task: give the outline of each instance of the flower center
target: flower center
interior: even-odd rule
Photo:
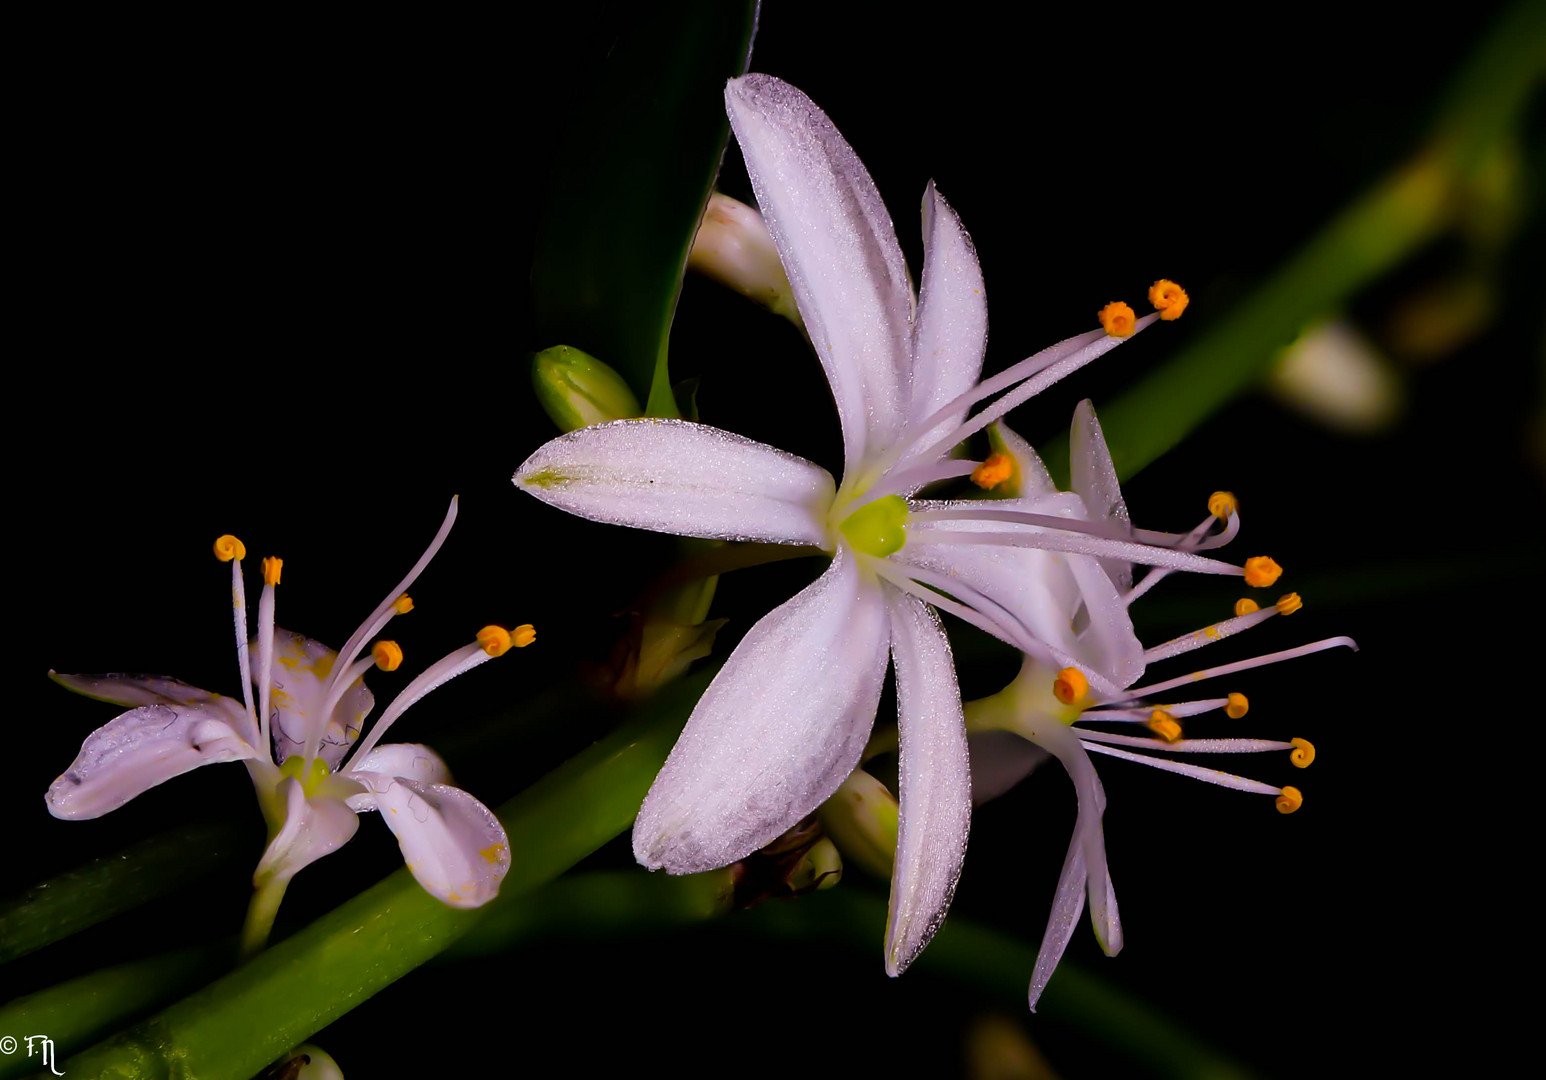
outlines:
[[[331,772],[327,763],[319,757],[312,758],[310,768],[306,768],[304,755],[292,754],[286,758],[280,767],[281,776],[296,778],[301,784],[305,795],[309,798],[314,794],[320,784]]]
[[[908,509],[905,498],[894,494],[874,499],[855,510],[842,521],[839,528],[846,540],[856,551],[879,558],[887,557],[902,549],[905,544]]]

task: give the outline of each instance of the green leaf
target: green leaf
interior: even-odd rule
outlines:
[[[564,342],[585,350],[621,373],[646,402],[648,416],[676,416],[666,365],[668,338],[688,254],[720,165],[729,131],[722,97],[725,81],[745,72],[758,6],[750,0],[675,0],[644,13],[613,49],[591,99],[577,111],[553,175],[532,269],[533,308],[539,348]]]

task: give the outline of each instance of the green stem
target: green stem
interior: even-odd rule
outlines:
[[[288,886],[289,877],[270,876],[260,884],[256,884],[246,915],[240,938],[239,951],[239,961],[246,962],[263,950],[267,944],[274,922]]]
[[[670,686],[650,701],[640,718],[576,756],[499,809],[512,850],[518,853],[495,904],[476,912],[447,907],[423,891],[404,868],[192,996],[74,1058],[63,1066],[71,1077],[99,1077],[197,1075],[203,1080],[244,1080],[356,1005],[448,947],[499,908],[556,876],[627,828],[713,670],[707,670]]]
[[[1256,382],[1279,354],[1308,324],[1405,259],[1456,221],[1472,171],[1514,130],[1521,111],[1546,66],[1546,3],[1522,0],[1491,28],[1451,82],[1425,148],[1348,206],[1197,341],[1097,411],[1119,476],[1126,480],[1171,449],[1229,401]],[[1043,450],[1048,467],[1060,481],[1068,477],[1068,450],[1061,440]]]
[[[223,865],[241,845],[242,831],[232,824],[221,822],[185,826],[146,840],[40,883],[0,904],[0,964],[6,963],[128,910],[171,893]]]

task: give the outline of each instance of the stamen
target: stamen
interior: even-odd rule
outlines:
[[[221,562],[239,561],[245,558],[246,550],[244,544],[233,535],[227,534],[221,536],[214,542],[213,549],[216,556]]]
[[[1275,609],[1278,614],[1286,615],[1294,613],[1301,609],[1303,605],[1302,598],[1296,593],[1289,593],[1280,598],[1275,605]]]
[[[477,641],[487,655],[491,657],[498,657],[511,648],[512,642],[510,633],[504,629],[495,625],[489,625],[481,629],[476,636]]]
[[[1181,727],[1174,717],[1163,710],[1154,710],[1147,724],[1150,729],[1167,743],[1175,743],[1180,739],[1182,732]]]
[[[1196,765],[1135,753],[1092,741],[1086,741],[1081,732],[1081,740],[1087,750],[1151,766],[1159,769],[1233,789],[1251,793],[1277,795],[1286,790],[1240,776]]]
[[[1278,740],[1256,739],[1183,739],[1161,746],[1152,738],[1120,735],[1106,732],[1077,729],[1077,734],[1080,739],[1111,745],[1130,746],[1172,753],[1250,753],[1289,750],[1292,744]]]
[[[1089,694],[1089,684],[1084,674],[1077,667],[1065,667],[1059,671],[1053,685],[1053,692],[1056,699],[1065,706],[1075,706],[1086,700]]]
[[[1088,555],[1202,573],[1240,575],[1241,567],[1185,552],[1095,536],[1065,527],[1055,532],[993,531],[963,532],[925,528],[908,529],[908,539],[921,544],[949,544],[1021,547]]]
[[[1006,453],[993,453],[984,461],[975,467],[971,473],[971,479],[974,484],[986,490],[992,490],[1012,477],[1014,469],[1013,459]]]
[[[1289,742],[1293,748],[1290,754],[1291,763],[1297,768],[1307,768],[1315,759],[1315,748],[1309,741],[1301,738],[1294,738]]]
[[[414,605],[411,597],[406,592],[398,597],[393,606],[397,614],[405,614],[413,610]]]
[[[396,642],[388,640],[376,642],[372,650],[372,659],[376,667],[384,671],[390,672],[396,670],[401,664],[403,660],[402,650]]]
[[[979,463],[965,460],[948,460],[934,464],[920,465],[901,470],[878,481],[867,493],[869,500],[889,495],[908,495],[930,484],[973,474]]]
[[[332,697],[342,672],[354,661],[367,640],[379,634],[382,628],[391,617],[404,611],[398,604],[407,589],[425,568],[443,544],[456,518],[459,498],[453,496],[445,518],[430,545],[408,573],[348,640],[340,651],[335,665],[333,679],[328,688],[328,697]],[[324,727],[328,719],[324,717],[321,721]]]
[[[1181,286],[1167,279],[1160,279],[1151,286],[1148,293],[1149,302],[1159,311],[1162,320],[1171,321],[1179,318],[1189,304],[1189,296]]]
[[[270,746],[270,705],[274,643],[276,588],[279,583],[278,568],[283,562],[275,557],[263,562],[265,586],[260,597],[258,628],[258,695],[259,701],[258,724],[261,749],[266,753],[272,753]],[[270,564],[277,564],[270,574]]]
[[[1228,522],[1229,517],[1238,514],[1238,503],[1233,493],[1221,490],[1213,493],[1210,497],[1207,505],[1210,514],[1222,521]]]
[[[1144,654],[1145,665],[1176,656],[1222,640],[1254,626],[1279,613],[1277,607],[1263,611],[1257,611],[1216,623],[1148,649]]]
[[[427,669],[406,686],[380,716],[366,737],[357,743],[348,765],[341,771],[348,771],[365,758],[395,721],[409,708],[435,689],[456,677],[494,658],[498,654],[488,651],[482,641],[476,641],[451,653]]]
[[[515,648],[525,648],[534,642],[536,638],[536,633],[532,624],[520,624],[512,633],[512,642]]]
[[[1298,810],[1303,804],[1303,795],[1295,786],[1284,786],[1275,802],[1276,807],[1281,814],[1291,814]]]
[[[1254,600],[1248,597],[1237,600],[1234,606],[1234,611],[1236,616],[1242,616],[1259,611],[1259,604]]]
[[[1282,569],[1271,557],[1259,556],[1246,559],[1244,570],[1244,576],[1248,585],[1255,588],[1269,587],[1276,582],[1282,573]]]
[[[1120,301],[1114,301],[1104,306],[1098,314],[1099,321],[1108,335],[1121,338],[1127,337],[1134,333],[1136,320],[1135,314],[1129,305]]]
[[[1244,717],[1249,709],[1249,702],[1245,694],[1233,692],[1228,695],[1225,711],[1227,716],[1231,719],[1239,719]]]
[[[1214,499],[1210,499],[1210,515],[1189,533],[1173,542],[1166,539],[1170,534],[1155,533],[1148,530],[1134,530],[1133,536],[1140,541],[1153,544],[1168,544],[1180,550],[1191,551],[1204,550],[1223,546],[1232,541],[1239,531],[1240,521],[1237,511],[1228,515],[1225,530],[1212,536],[1207,535],[1218,518],[1212,512]],[[1153,569],[1124,596],[1124,602],[1130,605],[1172,572],[1167,569]]]
[[[254,728],[259,728],[259,722],[254,707],[252,689],[248,631],[245,601],[245,591],[241,562],[246,553],[245,545],[233,535],[226,534],[218,538],[212,547],[218,560],[232,563],[232,592],[234,625],[244,702],[248,717]]]
[[[1135,721],[1147,723],[1153,710],[1096,708],[1085,711],[1076,723],[1083,723],[1087,721]],[[1173,718],[1179,719],[1225,708],[1228,698],[1218,698],[1165,704],[1162,709]]]
[[[1357,652],[1358,646],[1354,640],[1344,635],[1321,640],[1298,647],[1206,669],[1158,683],[1129,690],[1111,700],[1126,701],[1163,692],[1180,686],[1220,676],[1232,674],[1286,660],[1293,659],[1338,647],[1347,647]]]
[[[262,568],[265,586],[276,586],[280,583],[283,560],[277,557],[267,557],[262,560]]]

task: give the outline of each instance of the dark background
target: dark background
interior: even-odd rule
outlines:
[[[227,694],[237,690],[223,568],[208,553],[219,532],[286,559],[279,624],[341,642],[420,552],[455,492],[462,517],[398,633],[409,661],[373,684],[386,695],[488,621],[536,623],[539,645],[440,690],[399,725],[400,738],[444,743],[461,784],[495,805],[616,722],[598,706],[555,725],[523,725],[520,703],[604,656],[623,624],[612,616],[670,553],[664,541],[569,518],[513,491],[508,475],[554,429],[532,402],[525,359],[533,340],[526,291],[534,228],[565,120],[633,10],[572,3],[492,21],[441,16],[355,21],[60,19],[24,35],[32,73],[20,98],[16,369],[9,400],[12,580],[21,584],[4,796],[6,892],[194,816],[247,822],[254,862],[263,838],[247,781],[234,765],[197,771],[89,824],[51,820],[40,795],[110,710],[49,685],[47,669],[161,671]],[[1514,865],[1527,842],[1514,797],[1520,727],[1539,720],[1531,691],[1543,510],[1539,447],[1542,340],[1540,217],[1530,216],[1502,262],[1495,321],[1440,362],[1404,367],[1408,405],[1396,429],[1375,440],[1335,435],[1254,396],[1241,400],[1124,488],[1136,520],[1155,529],[1190,528],[1219,487],[1242,496],[1245,547],[1277,557],[1307,609],[1219,650],[1214,663],[1346,632],[1364,647],[1246,676],[1249,735],[1313,738],[1321,757],[1307,773],[1250,760],[1241,769],[1306,791],[1304,810],[1281,818],[1267,801],[1104,760],[1107,838],[1129,944],[1108,961],[1082,926],[1068,953],[1273,1077],[1411,1062],[1485,1064],[1508,1013],[1490,984],[1534,922]],[[967,4],[913,13],[776,1],[765,6],[751,66],[794,82],[824,107],[870,168],[917,272],[917,201],[932,176],[975,236],[991,300],[990,370],[1087,327],[1099,305],[1168,275],[1192,289],[1189,313],[1019,410],[1016,426],[1040,444],[1061,436],[1080,396],[1102,401],[1201,332],[1349,198],[1416,148],[1443,80],[1497,9],[1474,3],[1422,22],[1377,5],[1313,4],[1226,13],[1115,5],[986,17]],[[710,931],[639,943],[555,943],[487,962],[417,971],[317,1037],[352,1077],[561,1068],[597,1073],[653,1061],[691,1075],[887,1068],[958,1072],[965,1023],[987,1010],[1019,1018],[1065,1077],[1111,1074],[1104,1051],[1003,1001],[918,973],[886,980],[878,952],[773,947],[728,921]],[[673,376],[701,376],[703,419],[840,467],[837,425],[818,368],[792,328],[713,286],[688,279],[672,337]],[[1074,813],[1069,784],[1051,770],[978,813],[955,912],[1039,940]],[[16,991],[240,923],[244,871],[18,963]],[[366,820],[350,847],[297,878],[279,924],[283,934],[401,864],[387,831]],[[816,570],[796,562],[727,577],[714,613],[730,618],[719,652]],[[1350,312],[1376,335],[1407,296],[1449,273],[1461,256],[1440,242],[1353,302]],[[1179,578],[1158,591],[1139,633],[1152,642],[1215,618],[1235,592]],[[1013,665],[989,656],[962,662],[967,695],[995,691]],[[494,752],[455,739],[463,725],[498,721]],[[750,198],[733,145],[721,187]],[[587,865],[629,866],[625,839]],[[1530,143],[1538,166],[1543,125],[1537,96]]]

